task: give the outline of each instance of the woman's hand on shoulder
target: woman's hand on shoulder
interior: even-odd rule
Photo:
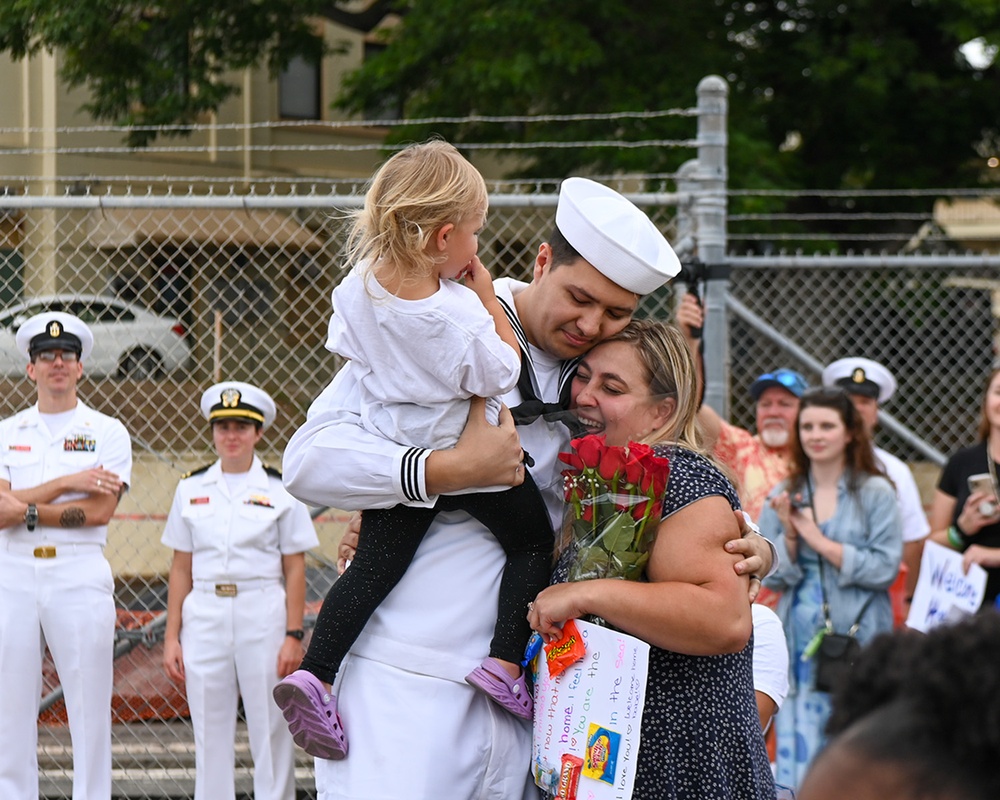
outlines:
[[[752,604],[760,590],[762,578],[769,573],[773,565],[773,554],[771,545],[742,510],[733,510],[739,528],[740,538],[726,542],[725,547],[727,552],[744,556],[744,558],[734,564],[734,570],[739,575],[750,575],[749,599]]]

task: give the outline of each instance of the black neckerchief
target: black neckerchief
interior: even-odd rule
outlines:
[[[571,436],[576,437],[586,434],[586,429],[574,413],[568,411],[572,379],[579,362],[579,358],[564,361],[560,370],[559,387],[559,401],[555,403],[547,403],[540,400],[536,389],[533,366],[526,336],[513,308],[504,299],[498,298],[510,321],[519,344],[521,353],[521,368],[517,386],[523,402],[509,409],[516,425],[527,425],[542,417],[547,421],[555,421],[563,423],[569,429]]]

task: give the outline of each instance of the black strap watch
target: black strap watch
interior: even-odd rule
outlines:
[[[30,532],[35,530],[39,520],[38,510],[36,504],[28,504],[25,514],[23,519],[27,529]]]
[[[293,630],[286,630],[285,634],[287,637],[291,637],[300,641],[304,640],[305,632],[303,629],[295,629]]]

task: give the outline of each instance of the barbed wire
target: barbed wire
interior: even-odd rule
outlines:
[[[350,145],[346,144],[329,143],[325,144],[282,145],[189,145],[140,147],[130,146],[55,147],[24,147],[0,149],[0,155],[73,155],[170,154],[203,152],[224,153],[271,152],[352,152],[405,149],[406,144],[390,145],[375,143]],[[612,140],[553,142],[461,143],[460,148],[468,150],[518,151],[540,149],[625,148],[630,149],[650,147],[679,148],[696,148],[700,143],[695,139],[668,140],[656,139],[634,141]]]
[[[775,213],[733,214],[727,218],[729,222],[760,221],[869,221],[904,220],[930,221],[933,216],[928,213],[889,212],[885,213],[843,212],[845,213]]]
[[[1000,188],[978,187],[972,188],[872,189],[835,190],[831,189],[729,189],[726,194],[731,197],[884,197],[915,197],[938,196],[967,197],[1000,197]]]
[[[916,232],[909,232],[897,233],[893,232],[875,233],[837,233],[819,231],[806,233],[786,233],[778,232],[756,233],[737,233],[729,232],[729,241],[773,241],[777,240],[788,241],[822,241],[826,240],[845,241],[901,241],[906,242],[912,240]]]
[[[616,121],[626,119],[646,120],[672,116],[691,117],[699,115],[697,108],[674,108],[652,111],[632,111],[597,113],[535,115],[487,115],[445,116],[396,120],[283,120],[246,123],[200,123],[140,126],[102,125],[43,127],[0,127],[0,134],[49,133],[119,133],[142,132],[167,133],[231,130],[236,131],[270,129],[301,128],[325,128],[338,130],[360,128],[381,128],[439,124],[489,123],[499,124],[592,121]]]
[[[153,183],[175,184],[180,183],[198,184],[243,185],[250,183],[262,185],[315,186],[364,186],[371,179],[346,177],[255,175],[246,178],[235,176],[190,176],[161,174],[151,175],[130,174],[118,176],[92,173],[74,175],[70,174],[47,177],[19,175],[0,175],[0,182],[8,185],[44,181],[60,184],[87,184],[91,185]],[[564,177],[534,178],[488,178],[487,185],[510,190],[520,187],[535,189],[557,185],[563,181]],[[645,173],[635,176],[628,174],[587,174],[590,179],[606,182],[642,180],[651,182],[676,180],[678,176],[675,172]]]

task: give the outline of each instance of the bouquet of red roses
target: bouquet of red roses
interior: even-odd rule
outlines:
[[[577,550],[569,568],[569,581],[603,578],[639,579],[648,559],[648,549],[660,518],[663,496],[669,474],[669,461],[665,458],[657,457],[648,445],[633,442],[623,447],[607,446],[603,435],[590,435],[571,441],[572,453],[559,453],[559,458],[570,467],[562,472],[567,506],[563,545],[574,542]]]

